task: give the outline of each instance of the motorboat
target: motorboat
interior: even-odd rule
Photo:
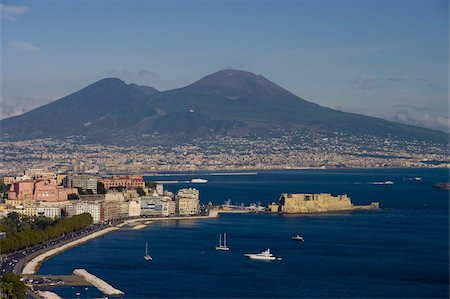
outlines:
[[[394,182],[389,180],[388,180],[383,183],[385,184],[394,184]]]
[[[152,258],[148,253],[148,242],[146,242],[146,245],[144,258],[145,260],[150,261],[152,260]]]
[[[274,256],[273,255],[270,251],[270,249],[266,249],[268,250],[256,254],[254,253],[243,254],[246,256],[251,259],[262,260],[281,260],[281,258],[278,258]]]
[[[302,241],[303,243],[304,239],[302,236],[298,235],[295,236],[294,237],[293,235],[292,240],[297,241]]]
[[[195,179],[191,179],[191,183],[207,183],[208,181],[207,179],[197,178],[193,178]]]
[[[226,242],[226,233],[224,233],[223,244],[222,243],[222,234],[219,235],[219,246],[217,246],[214,248],[218,251],[229,251],[229,247],[227,247]]]

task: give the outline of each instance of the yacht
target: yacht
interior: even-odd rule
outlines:
[[[226,242],[226,233],[224,233],[224,241],[222,245],[222,234],[219,235],[219,246],[216,246],[215,249],[219,251],[229,251],[229,247],[227,247]]]
[[[394,182],[389,180],[388,180],[383,183],[385,184],[394,184]]]
[[[302,241],[303,243],[304,239],[302,236],[299,235],[295,235],[297,236],[293,236],[292,239],[293,240],[298,241]]]
[[[270,253],[270,249],[266,249],[268,250],[256,254],[254,253],[243,254],[246,256],[250,258],[250,259],[263,260],[281,260],[281,258],[278,258],[274,256]]]
[[[148,242],[146,242],[146,245],[144,258],[145,260],[150,261],[152,260],[152,258],[148,253]]]
[[[197,178],[193,178],[195,179],[191,179],[191,183],[207,183],[208,181],[207,179]]]

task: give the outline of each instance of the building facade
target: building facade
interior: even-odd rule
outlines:
[[[104,185],[106,190],[110,190],[109,189],[121,186],[126,188],[128,189],[132,189],[143,188],[144,186],[144,181],[142,176],[115,176],[108,178],[104,178],[100,180]]]
[[[193,187],[188,189],[181,189],[177,192],[176,199],[176,213],[181,216],[197,215],[199,212],[199,205],[200,207],[199,198],[199,191]]]

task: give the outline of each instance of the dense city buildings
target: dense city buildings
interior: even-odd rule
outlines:
[[[339,167],[356,168],[401,167],[449,167],[448,145],[414,140],[399,140],[394,137],[354,136],[341,133],[289,132],[280,131],[271,138],[218,137],[213,139],[197,139],[190,143],[171,146],[122,146],[78,143],[73,139],[59,140],[47,139],[11,142],[0,142],[1,159],[0,164],[0,175],[12,176],[28,168],[41,168],[50,170],[56,173],[80,173],[99,174],[105,177],[112,174],[141,174],[166,171],[225,170],[291,169],[308,168],[335,168]],[[109,188],[127,183],[126,178],[122,181],[116,177],[106,181]],[[142,182],[131,178],[129,183],[137,189]]]

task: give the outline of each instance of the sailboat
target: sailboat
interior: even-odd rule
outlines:
[[[215,249],[221,251],[229,251],[229,247],[227,247],[226,242],[226,233],[224,233],[224,241],[222,245],[222,234],[219,235],[219,246],[216,246]]]
[[[152,260],[152,258],[149,254],[148,256],[148,242],[146,242],[146,246],[145,251],[144,259],[150,261]]]

